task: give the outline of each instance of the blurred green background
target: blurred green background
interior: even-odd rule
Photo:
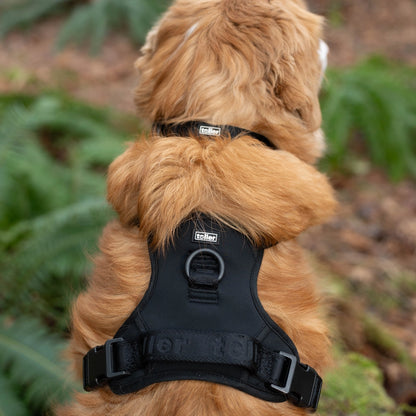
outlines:
[[[63,402],[79,384],[72,380],[61,357],[69,335],[69,309],[72,301],[84,286],[101,230],[114,215],[105,200],[105,179],[107,166],[144,127],[134,114],[133,91],[136,80],[133,65],[148,30],[167,5],[166,0],[1,0],[0,9],[0,416],[45,415],[53,404]],[[320,277],[334,338],[335,368],[327,375],[320,409],[321,415],[416,415],[416,339],[416,24],[416,3],[412,0],[398,0],[393,8],[390,1],[309,0],[310,7],[327,18],[326,38],[331,48],[330,65],[321,95],[324,127],[328,140],[328,152],[321,164],[337,189],[341,205],[340,213],[330,223],[307,232],[301,238]]]

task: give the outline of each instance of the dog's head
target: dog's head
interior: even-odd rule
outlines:
[[[234,125],[263,134],[283,150],[287,150],[306,162],[314,162],[324,151],[324,140],[320,129],[321,119],[318,95],[324,69],[320,54],[323,50],[321,40],[322,18],[307,11],[302,0],[177,0],[149,34],[136,65],[141,75],[135,99],[140,115],[151,121],[180,122],[191,120],[201,120],[218,124]]]

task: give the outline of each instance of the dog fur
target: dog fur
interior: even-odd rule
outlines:
[[[147,243],[150,234],[155,247],[163,248],[172,238],[178,225],[193,212],[205,213],[241,231],[257,244],[276,244],[265,251],[258,281],[259,297],[265,309],[293,340],[298,349],[301,360],[322,373],[330,360],[328,332],[319,307],[319,296],[311,270],[294,238],[309,227],[322,222],[333,214],[336,204],[328,180],[312,166],[324,150],[318,94],[323,73],[318,53],[322,27],[321,18],[309,12],[301,0],[177,0],[151,32],[136,63],[140,77],[135,99],[140,115],[151,122],[162,121],[170,123],[199,120],[219,125],[228,124],[255,131],[268,137],[280,150],[271,150],[248,135],[232,140],[228,137],[205,139],[198,137],[141,137],[111,164],[108,176],[108,199],[120,217],[105,228],[100,243],[101,254],[95,259],[95,272],[90,276],[87,290],[79,296],[73,307],[70,351],[76,374],[81,377],[82,358],[87,351],[111,338],[141,300],[148,286],[151,271]],[[160,416],[303,415],[307,412],[288,403],[269,403],[226,386],[196,381],[179,381],[152,385],[136,393],[120,396],[114,395],[107,386],[93,392],[77,394],[72,403],[58,410],[58,416],[123,415]],[[139,218],[140,228],[133,224]]]

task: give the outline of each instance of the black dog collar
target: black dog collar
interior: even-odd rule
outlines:
[[[249,135],[274,150],[279,149],[268,138],[258,133],[253,132],[249,130],[240,128],[235,126],[225,125],[221,125],[219,126],[200,121],[190,121],[185,123],[175,124],[154,123],[153,127],[153,131],[163,136],[188,136],[191,134],[198,136],[219,137],[219,136],[228,135],[233,139],[237,138],[243,135]]]

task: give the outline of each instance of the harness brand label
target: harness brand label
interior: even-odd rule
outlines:
[[[204,126],[200,126],[199,130],[199,134],[213,136],[220,136],[221,134],[221,128],[216,127]]]
[[[150,338],[146,345],[145,353],[153,357],[162,355],[166,360],[187,357],[184,361],[196,356],[201,359],[209,359],[213,357],[217,359],[224,359],[233,363],[242,360],[246,360],[253,356],[252,344],[246,337],[213,335],[206,334],[202,334],[182,335],[178,334],[170,336],[166,335],[157,335]]]
[[[219,235],[216,233],[212,233],[201,231],[196,230],[194,231],[193,240],[195,242],[204,242],[208,243],[217,244],[219,243]]]

